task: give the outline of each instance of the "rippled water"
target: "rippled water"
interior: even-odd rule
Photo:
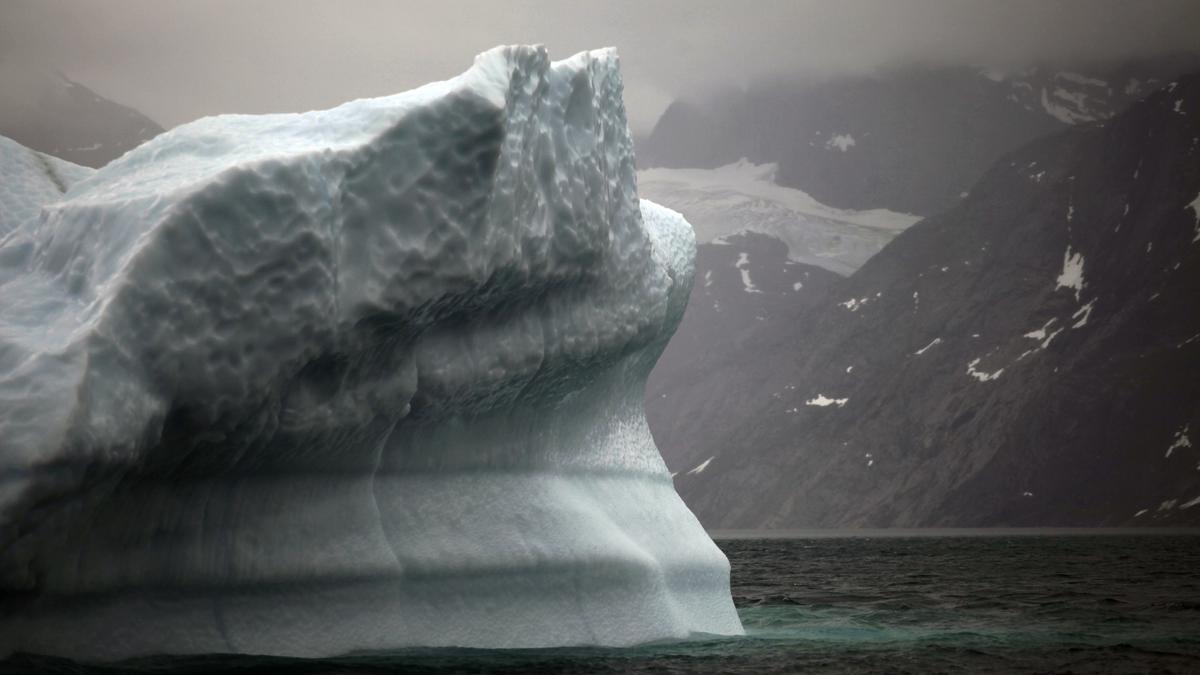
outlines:
[[[112,666],[92,666],[36,657],[18,657],[0,665],[1,672],[196,673],[231,670],[241,673],[540,672],[649,672],[662,673],[881,672],[1200,672],[1200,535],[1082,535],[1031,536],[811,537],[787,539],[718,539],[731,561],[734,598],[747,631],[747,637],[696,640],[626,649],[579,648],[544,650],[414,650],[322,660],[218,656],[143,659]]]

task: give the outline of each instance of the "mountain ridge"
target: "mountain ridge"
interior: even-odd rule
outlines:
[[[745,157],[756,163],[778,162],[780,185],[803,190],[829,206],[859,210],[879,208],[930,216],[953,206],[987,168],[1004,154],[1032,140],[1083,123],[1105,119],[1182,72],[1200,67],[1200,56],[1185,54],[1132,62],[1090,65],[1071,69],[1037,66],[1010,73],[978,67],[909,66],[874,74],[838,77],[817,81],[772,81],[694,101],[679,99],[669,105],[640,149],[639,168],[666,167],[712,168]]]
[[[647,404],[652,427],[667,458],[680,492],[709,528],[1187,524],[1200,523],[1200,464],[1191,435],[1200,428],[1200,317],[1195,298],[1200,298],[1200,220],[1187,208],[1200,190],[1197,157],[1200,76],[1188,76],[1104,124],[1077,127],[1022,147],[992,167],[958,206],[906,229],[849,278],[834,281],[826,298],[741,338],[745,356],[688,385],[722,392],[705,410],[670,406],[675,389],[668,377],[651,379]]]
[[[24,69],[10,66],[0,70],[0,84],[6,95],[0,102],[0,136],[5,136],[31,149],[83,166],[98,168],[163,132],[162,127],[138,111],[100,96],[86,86],[71,80],[60,72],[34,69]]]

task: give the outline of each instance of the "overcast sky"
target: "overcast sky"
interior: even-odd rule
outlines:
[[[830,74],[919,61],[1015,66],[1041,60],[1088,60],[1200,49],[1200,0],[988,0],[745,0],[728,2],[665,0],[562,2],[439,2],[259,0],[172,1],[168,0],[108,0],[102,1],[0,0],[0,65],[55,68],[108,97],[138,109],[168,127],[211,113],[296,111],[327,107],[348,99],[392,93],[462,72],[476,53],[500,43],[545,43],[556,59],[586,48],[615,45],[621,53],[631,120],[636,130],[646,130],[674,95],[719,84],[736,84],[776,74]]]

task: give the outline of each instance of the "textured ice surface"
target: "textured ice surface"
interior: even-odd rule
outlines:
[[[37,219],[42,205],[62,199],[62,195],[74,184],[92,174],[93,170],[29,149],[0,135],[0,206],[0,240],[28,221]]]
[[[693,273],[694,237],[683,217],[636,197],[634,166],[615,51],[595,51],[552,64],[540,47],[490,50],[460,77],[401,94],[303,114],[215,117],[186,124],[139,147],[88,177],[71,168],[67,194],[46,188],[46,168],[5,143],[2,171],[30,187],[2,197],[18,205],[0,248],[0,569],[0,648],[108,659],[157,652],[240,652],[318,655],[410,645],[531,646],[634,643],[702,632],[741,632],[728,590],[728,563],[678,497],[643,419],[643,382],[685,309]]]

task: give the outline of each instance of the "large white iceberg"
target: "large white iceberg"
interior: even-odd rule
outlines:
[[[693,274],[694,234],[679,214],[638,199],[616,52],[595,50],[552,64],[542,48],[510,47],[488,51],[462,76],[405,93],[306,114],[208,117],[162,135],[94,173],[0,144],[0,173],[42,191],[18,191],[0,232],[0,637],[0,654],[23,651],[105,659],[153,653],[243,652],[314,656],[413,645],[529,647],[577,644],[623,645],[699,633],[741,633],[728,586],[729,563],[678,497],[643,418],[643,383],[685,309]]]

